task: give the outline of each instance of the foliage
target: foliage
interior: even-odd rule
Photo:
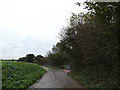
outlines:
[[[26,88],[30,86],[32,84],[39,78],[42,76],[45,71],[45,69],[41,68],[39,65],[31,63],[24,62],[20,62],[6,61],[2,61],[2,89],[5,90],[3,89],[8,89],[17,88],[15,89],[22,88]]]
[[[36,55],[32,54],[28,54],[24,57],[22,57],[17,60],[17,61],[21,61],[34,63],[42,65],[46,63],[46,58],[41,55],[34,56]]]
[[[35,60],[35,55],[33,54],[27,54],[26,57],[26,62],[33,62],[34,58]]]
[[[62,60],[64,60],[61,56],[61,54],[51,54],[53,53],[49,54],[48,58],[51,60],[51,65],[56,66],[60,66],[64,64],[64,61]]]
[[[86,78],[90,78],[91,82],[92,81],[91,79],[96,82],[96,80],[100,81],[102,80],[103,81],[100,87],[110,87],[114,88],[116,87],[120,87],[120,77],[119,79],[120,71],[119,73],[120,67],[120,62],[119,58],[120,48],[120,35],[119,33],[120,29],[119,24],[120,26],[120,14],[119,10],[120,6],[120,2],[110,3],[112,2],[107,3],[97,2],[85,2],[84,5],[85,5],[85,9],[89,10],[87,11],[89,12],[85,13],[74,14],[74,12],[70,18],[70,21],[68,26],[64,28],[63,29],[60,34],[60,39],[59,45],[57,42],[56,46],[54,45],[51,54],[48,56],[53,57],[52,59],[53,61],[55,57],[56,63],[58,59],[59,61],[59,57],[64,55],[68,55],[69,57],[67,64],[69,64],[71,69],[75,72],[81,75],[80,73],[81,71],[85,70],[85,72],[82,72],[82,75],[86,75]],[[95,78],[91,77],[94,76]],[[79,2],[78,5],[80,5]],[[92,72],[89,71],[93,70],[92,71]]]
[[[17,60],[18,61],[22,61],[29,62],[33,62],[35,58],[35,55],[33,54],[28,54],[24,57],[22,57]]]
[[[18,61],[26,61],[26,57],[22,57],[17,60]]]
[[[70,56],[63,51],[62,49],[65,49],[61,46],[63,46],[62,43],[60,43],[58,42],[55,47],[53,44],[52,52],[49,52],[47,55],[48,61],[49,59],[49,64],[55,66],[61,66],[61,67],[68,63],[70,59]]]
[[[41,56],[43,55],[38,55],[34,58],[36,59],[32,62],[34,62],[41,65],[45,64],[45,57]]]
[[[111,81],[109,77],[108,78],[108,73],[107,75],[105,71],[99,71],[91,70],[91,71],[88,69],[82,69],[81,71],[77,73],[72,71],[72,72],[69,73],[70,76],[74,78],[74,79],[78,81],[78,83],[82,85],[82,83],[85,87],[90,88],[110,88],[108,89],[113,88],[117,88],[117,84],[116,86],[113,84],[114,78],[111,78]],[[117,83],[117,80],[116,81]]]

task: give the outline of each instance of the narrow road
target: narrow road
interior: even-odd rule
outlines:
[[[30,88],[34,89],[35,88],[84,88],[81,84],[81,86],[74,80],[69,76],[68,76],[66,72],[62,70],[55,70],[43,67],[47,70],[47,73],[44,74],[42,78],[42,79],[39,80],[30,87]]]

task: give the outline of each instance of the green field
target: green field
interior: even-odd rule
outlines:
[[[45,70],[46,69],[41,68],[39,65],[31,63],[23,62],[6,61],[5,61],[2,61],[2,89],[11,88],[26,88],[30,86],[32,84],[39,78],[44,74]]]

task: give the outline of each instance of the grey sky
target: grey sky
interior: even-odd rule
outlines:
[[[83,10],[82,7],[77,7],[79,6],[75,5],[75,2],[77,2],[80,0],[1,0],[0,3],[0,43],[1,41],[0,48],[0,58],[7,59],[15,58],[17,59],[26,55],[27,54],[32,53],[36,55],[41,54],[41,55],[45,55],[50,49],[51,51],[52,46],[56,44],[59,40],[57,37],[62,27],[67,25],[67,19],[69,19],[71,15],[72,12],[77,13],[78,13]],[[82,0],[81,0],[79,1],[84,1]]]

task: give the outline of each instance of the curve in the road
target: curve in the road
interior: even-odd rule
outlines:
[[[74,80],[69,76],[68,77],[67,73],[61,70],[56,70],[50,69],[43,67],[46,69],[47,69],[47,73],[44,74],[42,78],[42,79],[39,80],[34,84],[29,88],[84,88],[81,84],[81,86]]]

